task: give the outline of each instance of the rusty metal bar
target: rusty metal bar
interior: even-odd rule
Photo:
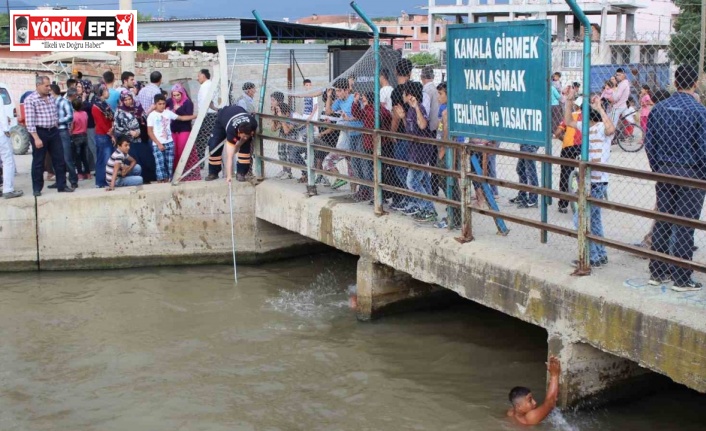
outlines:
[[[309,197],[318,195],[317,189],[315,183],[315,176],[313,170],[315,159],[313,146],[314,134],[314,126],[308,123],[307,128],[306,144],[307,154],[306,164],[307,168],[307,193]]]
[[[315,144],[311,147],[317,150],[325,151],[329,153],[333,153],[350,157],[356,158],[373,161],[375,157],[371,154],[363,153],[347,150],[342,150],[328,146],[317,145]]]
[[[706,230],[706,223],[705,221],[677,216],[657,211],[644,209],[637,207],[589,197],[587,200],[592,205],[602,208],[654,220],[658,220],[674,224],[677,224],[700,230]]]
[[[687,187],[702,189],[706,189],[706,181],[697,179],[669,175],[647,171],[621,167],[592,162],[586,164],[594,170],[622,176],[672,184]]]
[[[563,199],[572,202],[576,202],[578,199],[576,195],[570,193],[562,192],[553,189],[549,189],[537,186],[531,186],[510,181],[474,174],[472,172],[467,174],[470,179],[481,183],[484,182],[491,184],[522,191],[553,197],[559,199]]]
[[[305,170],[306,166],[283,161],[282,160],[266,157],[261,157],[261,158],[264,162],[268,162],[286,167],[295,168],[293,169],[301,170]]]
[[[589,234],[587,236],[589,240],[602,244],[608,247],[635,254],[642,257],[648,258],[655,258],[658,260],[695,271],[699,272],[706,273],[706,264],[697,262],[684,260],[667,254],[656,252],[646,248],[639,247],[608,239],[604,237],[600,237]]]
[[[373,188],[375,183],[372,181],[362,179],[355,177],[351,177],[343,174],[326,171],[322,169],[314,168],[313,167],[312,171],[318,174],[318,173],[335,178],[339,178],[351,183],[367,186]]]
[[[441,204],[450,206],[461,207],[461,203],[446,198],[442,198],[437,196],[414,192],[409,190],[385,184],[381,184],[380,187],[385,190],[397,193],[403,195],[422,199],[434,202]]]
[[[470,170],[470,159],[464,148],[460,152],[461,167],[460,192],[460,198],[462,203],[460,211],[461,213],[461,237],[457,238],[457,241],[464,243],[469,242],[473,240],[472,225],[472,212],[470,208],[471,197],[470,188],[471,183],[467,175]]]
[[[472,206],[467,207],[473,212],[496,218],[502,218],[508,221],[542,230],[544,230],[573,238],[577,238],[577,232],[571,229],[545,223],[523,217],[516,216],[501,212]]]
[[[380,159],[383,163],[394,166],[398,166],[407,168],[414,169],[436,174],[442,176],[447,176],[455,178],[460,178],[460,173],[456,171],[427,165],[422,165],[406,161],[399,160],[381,156]]]

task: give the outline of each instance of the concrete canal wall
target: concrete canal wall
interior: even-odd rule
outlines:
[[[227,185],[220,182],[183,183],[176,187],[166,184],[124,189],[108,192],[101,189],[82,190],[70,195],[47,191],[36,200],[31,197],[0,201],[0,271],[96,269],[165,265],[226,263],[232,260],[230,216]],[[248,183],[233,184],[236,246],[239,263],[254,263],[314,252],[322,245],[297,234],[255,218],[255,187]]]

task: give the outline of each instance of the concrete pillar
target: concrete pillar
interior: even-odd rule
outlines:
[[[630,48],[630,63],[640,63],[641,46],[639,45],[631,45]]]
[[[600,37],[599,52],[601,53],[604,51],[605,47],[606,36],[607,26],[608,8],[604,7],[601,14],[600,29],[601,27],[600,33]]]
[[[135,68],[135,52],[131,51],[124,51],[120,53],[121,65],[121,71],[130,71],[134,72]],[[132,0],[119,0],[119,6],[120,10],[132,10]]]
[[[557,41],[561,42],[565,42],[566,40],[566,14],[558,14],[557,17],[557,26],[556,31],[557,37]]]
[[[486,22],[492,22],[496,21],[493,19],[496,18],[492,15],[488,15],[487,17],[486,15]]]
[[[581,24],[578,18],[574,16],[572,24],[572,40],[575,40],[580,37],[581,31]]]
[[[410,276],[366,257],[360,257],[357,266],[357,301],[356,312],[358,320],[367,321],[381,316],[381,315],[438,305],[440,300],[447,300],[451,297],[458,297],[455,293],[446,289],[428,284],[414,279]]]
[[[626,17],[626,40],[631,41],[632,41],[636,40],[635,27],[635,14],[627,14]]]
[[[510,22],[514,21],[516,17],[515,12],[510,12],[509,15],[509,20]]]
[[[616,13],[616,40],[620,40],[622,39],[623,19],[623,15],[622,13],[618,13],[617,15]]]
[[[550,335],[548,340],[549,348],[549,355],[557,356],[561,360],[562,371],[559,394],[558,407],[563,408],[583,407],[587,405],[594,406],[606,403],[614,400],[625,399],[645,391],[656,390],[669,380],[662,376],[640,367],[634,362],[611,355],[582,342],[570,341],[559,335]]]
[[[428,15],[428,44],[430,50],[432,46],[435,41],[435,24],[434,15],[430,12]],[[430,0],[430,7],[433,2],[433,0]]]
[[[476,15],[471,13],[469,13],[468,16],[468,23],[475,23],[476,21]]]

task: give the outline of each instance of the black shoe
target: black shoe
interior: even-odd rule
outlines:
[[[56,182],[48,186],[48,188],[53,189],[59,188],[58,187],[58,186]]]
[[[205,181],[211,181],[219,179],[217,175],[209,174],[205,179]]]
[[[607,265],[608,263],[608,258],[609,257],[605,256],[601,258],[597,261],[599,262],[601,266]]]
[[[78,188],[78,184],[76,183],[72,183],[71,186],[71,188],[76,189]]]
[[[58,190],[59,193],[71,193],[75,191],[74,189],[68,186],[67,186],[63,189]]]
[[[521,202],[516,206],[519,208],[537,208],[538,206],[538,202],[531,203],[527,202]]]
[[[41,191],[33,191],[33,195],[34,197],[38,197],[41,196],[42,192],[41,194]]]
[[[671,282],[671,277],[667,275],[651,275],[650,279],[648,282],[649,285],[654,286],[660,286],[667,283]]]
[[[509,203],[514,204],[518,204],[524,202],[524,200],[518,196],[517,197],[509,199]]]
[[[686,282],[675,282],[671,289],[675,291],[680,292],[700,291],[703,287],[702,283],[698,282],[694,280],[690,280]]]
[[[568,208],[564,207],[559,207],[558,210],[558,212],[564,214],[568,213]]]
[[[245,182],[246,180],[245,176],[241,174],[236,174],[236,180],[239,182]]]

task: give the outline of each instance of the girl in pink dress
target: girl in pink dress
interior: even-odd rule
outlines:
[[[647,129],[647,122],[648,116],[654,103],[652,100],[650,87],[647,85],[643,85],[641,89],[640,96],[640,104],[641,108],[640,113],[640,125],[645,133]]]

